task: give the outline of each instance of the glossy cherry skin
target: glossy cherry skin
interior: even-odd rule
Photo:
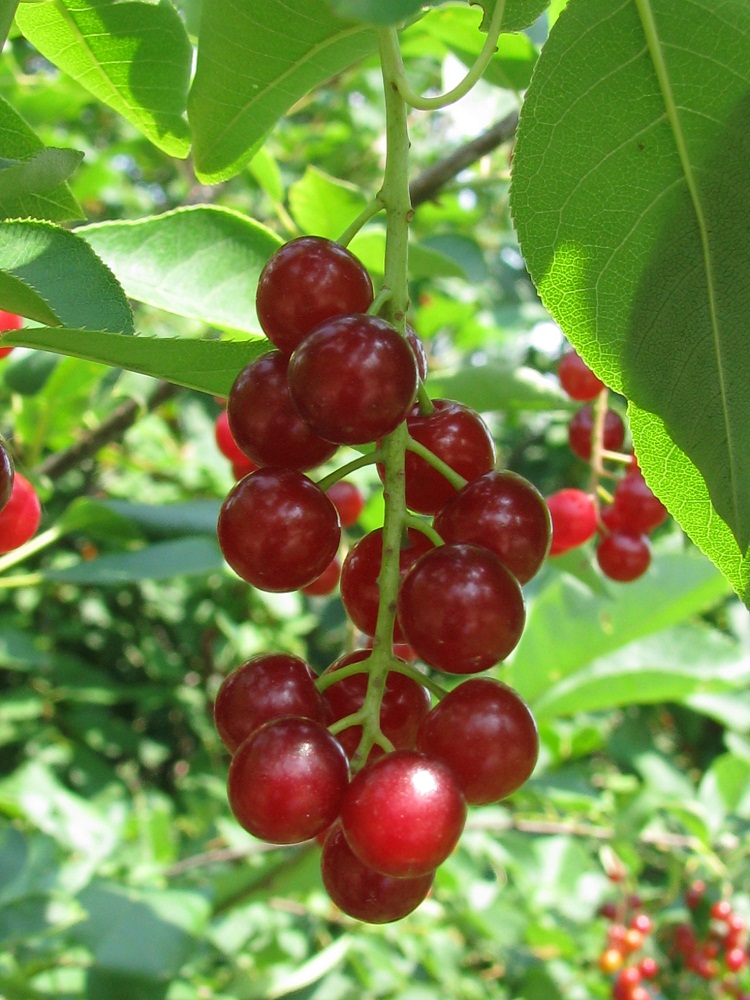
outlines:
[[[589,460],[592,452],[593,412],[591,405],[586,405],[578,410],[571,419],[568,428],[569,445],[574,454],[585,460]],[[623,446],[625,435],[624,423],[618,413],[612,410],[607,410],[604,421],[603,436],[603,448],[609,451],[619,451]]]
[[[381,731],[397,749],[415,748],[418,728],[432,706],[429,691],[411,678],[392,669],[387,675],[380,710],[380,723]],[[322,696],[327,704],[333,723],[359,711],[364,703],[368,685],[368,672],[354,674],[324,688]],[[356,650],[340,657],[323,672],[321,679],[353,663],[364,662],[371,656],[371,650]],[[337,738],[350,759],[359,746],[362,734],[362,726],[353,726],[337,733]],[[373,748],[378,757],[380,748]]]
[[[257,469],[257,465],[248,458],[240,449],[233,437],[229,426],[227,413],[224,409],[218,415],[215,422],[214,433],[217,446],[221,452],[231,463],[234,476],[238,480]]]
[[[551,539],[551,519],[545,501],[533,485],[522,476],[506,470],[489,472],[470,482],[443,505],[434,519],[433,526],[444,541],[456,543],[465,542],[481,545],[494,552],[523,585],[537,573],[548,553]]]
[[[309,584],[301,588],[301,591],[308,596],[326,596],[331,594],[336,588],[339,582],[341,569],[341,564],[337,556],[334,558],[318,577]]]
[[[479,414],[463,404],[447,399],[433,400],[434,410],[427,414],[420,413],[418,405],[412,408],[406,420],[410,436],[427,448],[465,479],[472,480],[492,469],[495,461],[494,443],[489,430]],[[406,501],[409,508],[420,513],[433,514],[458,491],[442,474],[413,452],[407,451],[405,463],[406,477]],[[379,466],[379,473],[383,478],[383,468]]]
[[[487,804],[505,798],[524,784],[532,774],[538,757],[539,739],[535,720],[528,706],[513,689],[492,678],[472,678],[464,681],[446,695],[429,713],[420,726],[417,744],[419,750],[446,763],[452,770],[468,804]]]
[[[591,370],[575,351],[569,351],[562,356],[558,365],[558,375],[562,388],[574,400],[585,402],[594,400],[604,388],[604,384]]]
[[[621,582],[630,582],[642,576],[648,570],[651,560],[651,551],[648,539],[645,535],[629,534],[619,531],[612,531],[601,539],[597,547],[597,561],[603,574],[614,581]]]
[[[226,677],[219,688],[214,705],[214,721],[219,736],[230,753],[234,753],[242,742],[258,728],[272,719],[290,715],[309,718],[324,724],[329,723],[329,709],[315,686],[315,677],[310,667],[300,658],[286,653],[269,653],[255,655]]]
[[[352,527],[358,520],[365,506],[365,499],[360,489],[354,484],[346,480],[340,480],[328,488],[327,494],[338,511],[341,527],[346,528]]]
[[[411,325],[407,323],[405,326],[405,336],[415,356],[419,378],[423,381],[426,381],[428,370],[428,362],[425,347],[423,342]]]
[[[0,512],[4,509],[12,494],[14,478],[14,464],[10,454],[1,437],[0,439]]]
[[[350,549],[344,561],[341,578],[341,598],[347,613],[357,627],[367,635],[374,635],[379,607],[378,575],[380,571],[383,551],[382,546],[383,528],[378,528],[364,536]],[[419,556],[433,548],[433,544],[428,537],[416,529],[407,529],[407,544],[402,546],[399,553],[399,564],[402,578]],[[394,627],[394,642],[400,642],[403,638],[400,627],[396,621]]]
[[[372,282],[361,262],[349,251],[337,243],[321,237],[306,236],[288,242],[273,254],[261,272],[256,295],[256,309],[261,326],[271,342],[286,355],[290,355],[305,336],[322,323],[336,316],[366,312],[373,300]]]
[[[493,552],[472,544],[449,544],[431,550],[419,558],[403,579],[398,596],[398,619],[405,639],[423,661],[436,669],[455,674],[478,673],[504,659],[515,647],[520,639],[525,622],[524,600],[518,581]]]
[[[546,500],[552,522],[552,538],[550,555],[558,555],[582,544],[595,535],[597,527],[597,513],[593,498],[583,491],[575,488],[565,488],[550,495]]]
[[[278,351],[271,351],[252,362],[239,372],[233,384],[227,400],[227,414],[232,436],[243,453],[257,466],[281,466],[303,470],[312,468],[328,460],[337,451],[337,446],[319,437],[300,417],[292,401],[287,380],[288,357]]]
[[[352,851],[363,864],[393,878],[413,878],[433,872],[455,848],[465,823],[466,804],[451,770],[441,762],[414,750],[397,750],[368,764],[354,776],[344,796],[341,807],[341,821],[345,836]]]
[[[363,864],[352,851],[347,842],[340,823],[335,823],[326,837],[321,856],[321,875],[323,883],[331,899],[343,912],[356,919],[374,924],[387,923],[401,919],[414,910],[426,897],[433,883],[434,873],[430,872],[413,878],[393,878],[382,874]]]
[[[646,483],[640,470],[636,469],[628,472],[615,488],[613,510],[618,522],[629,534],[648,534],[663,523],[668,515],[667,509],[653,493]]]
[[[291,396],[303,420],[322,438],[341,444],[361,444],[375,441],[391,432],[406,416],[415,398],[418,382],[415,356],[404,338],[391,325],[376,317],[361,315],[348,315],[328,322],[318,327],[303,340],[290,359],[288,373]]]
[[[265,723],[241,744],[231,761],[228,777],[228,795],[231,808],[241,826],[256,837],[271,843],[286,844],[299,843],[315,837],[330,826],[338,815],[343,797],[348,785],[348,761],[338,742],[320,723],[304,718],[288,716]]]
[[[250,474],[234,485],[222,504],[217,525],[219,544],[228,563],[241,578],[260,589],[270,591],[291,591],[308,585],[323,572],[336,555],[340,539],[338,516],[332,502],[313,482],[297,470],[264,468]]]
[[[41,505],[35,488],[21,473],[15,472],[10,497],[0,512],[0,554],[14,550],[27,542],[36,534],[41,518]]]
[[[23,319],[20,315],[2,310],[0,310],[0,340],[2,332],[19,329],[23,326]],[[14,347],[0,347],[0,358],[5,357],[13,351]]]

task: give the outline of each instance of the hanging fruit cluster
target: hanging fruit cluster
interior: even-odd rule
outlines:
[[[559,555],[596,537],[596,557],[601,573],[617,582],[629,582],[643,576],[651,562],[650,534],[667,519],[667,510],[646,483],[634,457],[622,452],[625,439],[625,426],[621,416],[607,405],[607,389],[576,352],[569,350],[563,354],[558,367],[558,376],[562,387],[572,399],[584,403],[572,417],[568,426],[568,441],[573,454],[591,464],[591,484],[587,491],[575,488],[561,489],[547,497],[553,528],[550,555]],[[603,487],[602,478],[615,481],[612,494]],[[624,474],[612,470],[625,466]]]
[[[499,801],[530,777],[538,756],[538,735],[531,711],[513,689],[490,677],[472,677],[446,693],[432,674],[475,675],[503,660],[519,642],[526,618],[522,586],[538,572],[550,546],[550,518],[544,501],[532,484],[512,472],[495,470],[494,440],[479,415],[459,402],[427,397],[425,352],[413,329],[400,330],[374,314],[372,280],[358,260],[344,247],[322,238],[302,237],[282,246],[268,261],[259,281],[256,312],[274,349],[248,365],[236,378],[225,407],[232,440],[257,469],[237,481],[222,504],[217,533],[226,561],[247,583],[267,591],[309,590],[338,564],[342,514],[351,525],[362,499],[342,478],[352,469],[373,462],[384,484],[386,522],[351,546],[340,569],[341,598],[348,616],[366,638],[361,648],[345,653],[316,678],[307,663],[295,657],[272,652],[254,657],[226,678],[214,703],[217,729],[232,757],[228,781],[229,804],[241,825],[255,836],[280,845],[320,838],[322,879],[333,900],[349,915],[372,922],[395,921],[410,912],[427,896],[436,869],[457,845],[469,805]],[[304,472],[331,460],[341,445],[375,447],[317,483]]]

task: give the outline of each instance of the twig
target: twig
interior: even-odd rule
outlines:
[[[446,157],[426,169],[414,179],[410,187],[411,202],[414,207],[427,201],[434,199],[442,188],[463,170],[495,149],[513,138],[518,122],[518,113],[514,111],[469,142],[465,144]]]

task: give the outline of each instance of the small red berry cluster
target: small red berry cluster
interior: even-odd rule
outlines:
[[[547,498],[553,525],[551,555],[557,555],[581,545],[598,534],[596,557],[601,572],[610,579],[620,582],[629,582],[643,576],[652,561],[649,536],[667,517],[667,510],[649,488],[634,458],[621,453],[625,437],[625,426],[619,414],[607,406],[606,388],[574,350],[564,353],[558,365],[558,375],[562,387],[572,399],[585,403],[573,416],[568,427],[569,444],[574,454],[592,464],[592,485],[589,491],[573,488],[560,489]],[[615,478],[616,484],[606,506],[600,506],[600,493],[605,493],[599,480],[603,477]],[[603,464],[607,461],[628,464],[624,476],[611,471]]]
[[[622,895],[618,900],[604,903],[598,913],[609,921],[606,942],[598,961],[600,970],[611,977],[613,1000],[653,1000],[655,990],[657,996],[672,995],[673,988],[681,995],[696,995],[695,978],[714,985],[718,995],[736,1000],[750,1000],[750,994],[741,974],[748,969],[747,935],[745,921],[734,909],[730,901],[709,890],[703,881],[695,881],[684,892],[684,902],[691,919],[678,922],[664,921],[663,926],[656,929],[652,918],[643,911],[640,897],[636,894]]]
[[[31,539],[37,531],[41,518],[41,505],[34,486],[22,474],[15,471],[14,463],[8,446],[4,440],[0,437],[0,554],[12,551]],[[0,310],[0,333],[21,328],[23,324],[22,316]],[[0,348],[0,358],[7,356],[14,348]]]
[[[221,507],[217,535],[227,562],[247,583],[266,591],[312,590],[337,561],[342,524],[352,524],[361,511],[361,494],[341,477],[370,461],[384,482],[387,512],[394,474],[404,490],[403,530],[397,545],[387,544],[385,526],[365,534],[348,550],[340,569],[341,599],[350,620],[366,638],[362,646],[338,658],[317,678],[306,662],[282,653],[265,653],[247,661],[224,680],[214,705],[217,730],[232,756],[228,779],[229,804],[242,827],[270,843],[288,844],[320,839],[322,880],[333,901],[347,914],[373,923],[401,919],[427,896],[437,868],[458,844],[468,805],[498,801],[525,783],[535,767],[539,745],[534,717],[517,692],[493,678],[469,678],[447,693],[413,661],[455,676],[482,672],[505,658],[518,643],[526,620],[522,586],[539,570],[550,545],[550,518],[543,498],[529,482],[514,473],[496,471],[493,438],[479,415],[459,402],[427,398],[425,348],[407,324],[404,334],[374,314],[372,281],[360,262],[344,247],[322,238],[304,237],[283,245],[270,259],[259,278],[257,315],[274,349],[248,365],[237,376],[226,402],[228,428],[241,453],[258,467],[234,484]],[[303,473],[330,460],[341,445],[374,445],[374,449],[316,483]],[[389,448],[398,427],[405,428],[401,452]],[[388,600],[381,600],[387,577],[396,583]]]

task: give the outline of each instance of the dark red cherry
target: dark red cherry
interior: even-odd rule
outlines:
[[[372,282],[360,261],[349,250],[334,242],[320,237],[306,236],[287,243],[273,254],[261,272],[256,295],[256,309],[261,326],[271,342],[284,354],[290,355],[305,336],[322,323],[336,316],[366,312],[373,300]]]
[[[577,411],[569,421],[568,434],[570,447],[574,454],[585,460],[590,460],[592,451],[592,438],[594,423],[593,410],[591,405],[586,405]],[[602,441],[604,450],[616,452],[622,448],[625,435],[625,428],[622,419],[617,412],[608,409],[605,416]]]
[[[604,388],[604,383],[595,375],[584,361],[575,351],[571,350],[562,356],[558,365],[558,375],[562,388],[573,399],[584,402],[593,401]]]
[[[2,511],[10,499],[12,493],[14,478],[14,463],[4,441],[0,437],[0,512]]]
[[[645,481],[641,472],[637,468],[633,471],[629,471],[615,488],[613,510],[619,524],[630,534],[648,534],[663,523],[668,515],[667,509],[653,493]]]
[[[355,484],[345,480],[340,480],[328,488],[327,494],[338,511],[341,527],[346,528],[352,527],[358,520],[364,508],[365,500],[361,491]]]
[[[619,531],[612,531],[601,539],[597,547],[597,560],[602,573],[609,578],[618,582],[630,582],[642,576],[647,570],[651,561],[651,549],[647,536],[638,534],[629,534]]]
[[[597,532],[597,515],[595,503],[591,495],[575,488],[565,488],[547,496],[547,504],[552,522],[552,539],[550,555],[557,555],[583,544]]]

